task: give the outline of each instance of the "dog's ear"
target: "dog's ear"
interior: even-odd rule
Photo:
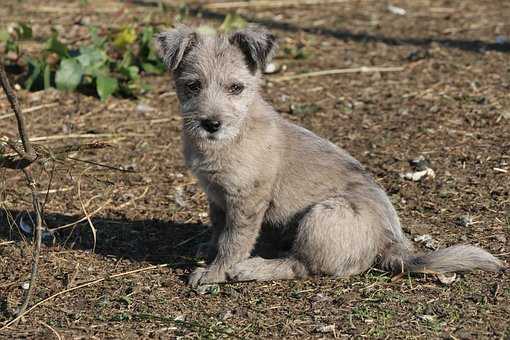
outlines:
[[[274,55],[277,49],[277,44],[276,37],[265,28],[255,25],[248,25],[246,28],[232,33],[229,38],[230,43],[238,47],[244,54],[248,65],[251,71],[255,74],[257,68],[263,71]]]
[[[156,34],[155,41],[159,55],[170,71],[175,71],[178,67],[184,55],[192,46],[196,38],[196,35],[192,29],[184,25],[178,25],[177,27],[169,31]]]

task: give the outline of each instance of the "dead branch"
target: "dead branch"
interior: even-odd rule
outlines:
[[[34,239],[32,265],[29,288],[27,290],[17,314],[19,316],[25,313],[36,282],[38,270],[38,265],[42,236],[42,225],[41,206],[37,196],[37,185],[29,169],[25,166],[22,171],[25,175],[27,183],[31,191],[33,208],[36,214],[36,223]],[[22,158],[26,162],[32,163],[38,158],[33,149],[29,140],[29,136],[26,127],[24,117],[17,98],[11,86],[6,73],[3,62],[0,59],[0,81],[3,89],[8,99],[15,114],[18,126],[18,130],[23,147],[23,151],[18,148],[11,146]]]
[[[95,141],[90,143],[73,145],[67,145],[51,148],[40,145],[33,145],[32,147],[37,159],[35,160],[43,162],[49,160],[63,160],[71,157],[66,157],[69,153],[81,151],[99,149],[109,147],[111,144],[99,141]],[[22,169],[32,164],[32,161],[26,161],[20,155],[18,143],[10,141],[4,141],[0,140],[0,144],[3,143],[10,147],[17,154],[2,155],[0,152],[0,167],[12,169]]]
[[[22,170],[25,175],[28,184],[31,190],[33,208],[36,213],[36,222],[34,240],[33,254],[31,274],[30,278],[29,287],[26,293],[21,306],[19,308],[17,315],[24,313],[28,305],[37,279],[38,267],[42,237],[42,219],[41,206],[36,193],[37,189],[37,185],[33,178],[33,177],[29,168],[26,168]]]
[[[30,144],[25,122],[24,116],[22,112],[17,98],[11,86],[7,76],[3,62],[0,59],[0,81],[3,89],[15,114],[18,126],[18,130],[23,145],[24,151],[21,156],[28,161],[33,161],[37,158],[35,153],[33,151],[31,144]]]

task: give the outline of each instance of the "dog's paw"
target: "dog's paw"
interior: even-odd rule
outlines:
[[[226,281],[226,274],[224,270],[215,266],[211,266],[204,268],[198,268],[193,271],[190,275],[188,281],[189,285],[195,288],[201,285],[215,283],[220,283]]]
[[[258,271],[258,267],[264,260],[258,257],[255,257],[236,264],[227,271],[227,275],[230,280],[235,282],[264,280],[266,279],[264,273]]]

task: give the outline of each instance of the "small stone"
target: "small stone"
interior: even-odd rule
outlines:
[[[320,333],[331,333],[335,331],[335,325],[333,324],[329,325],[321,325],[317,326],[316,331]]]
[[[507,240],[505,235],[501,234],[498,234],[494,236],[494,238],[502,243],[506,243]]]
[[[321,302],[330,301],[333,299],[329,296],[325,295],[321,293],[319,293],[312,297],[312,301],[317,302]]]
[[[418,157],[409,161],[410,166],[416,171],[422,171],[430,168],[430,162],[422,155]]]
[[[440,107],[435,105],[436,106],[432,106],[430,109],[430,112],[436,114],[434,113],[438,113],[440,111]]]
[[[403,16],[407,14],[407,11],[404,9],[403,8],[391,5],[388,5],[387,8],[388,11],[393,14]]]
[[[24,282],[21,284],[21,288],[24,290],[28,290],[30,286],[29,282]]]
[[[184,196],[185,196],[183,187],[181,186],[177,186],[175,189],[174,200],[177,205],[182,208],[187,206],[186,200]]]
[[[435,172],[431,169],[429,168],[423,171],[409,172],[399,175],[403,178],[409,180],[415,181],[419,181],[424,178],[430,177],[431,178],[435,178]]]
[[[290,114],[297,115],[301,116],[302,115],[314,114],[315,113],[321,110],[321,109],[322,108],[317,105],[312,103],[313,104],[291,104],[290,107]]]
[[[139,103],[136,107],[136,111],[140,113],[147,113],[155,111],[155,108],[152,107],[144,103]]]
[[[211,295],[215,295],[219,294],[220,290],[220,286],[216,284],[211,284],[213,285],[201,285],[199,286],[195,289],[198,294],[203,295],[209,294]]]
[[[228,310],[223,313],[222,313],[220,317],[222,320],[226,320],[232,317],[233,315],[232,311],[230,310]]]
[[[264,73],[267,74],[273,74],[279,72],[281,68],[280,68],[279,64],[278,64],[274,62],[267,64],[264,70]]]
[[[454,283],[456,279],[456,273],[454,273],[450,276],[448,276],[442,273],[438,274],[436,276],[441,283],[448,285]]]
[[[185,320],[185,316],[183,315],[179,315],[175,317],[174,320],[180,322],[186,321]]]
[[[464,216],[459,217],[455,222],[456,225],[464,227],[468,227],[472,225],[474,221],[472,217],[468,215],[464,215]]]
[[[414,241],[417,242],[424,242],[432,240],[432,239],[431,235],[425,234],[426,235],[421,235],[414,238]]]
[[[422,315],[418,317],[428,322],[432,322],[435,321],[436,317],[433,315]]]
[[[438,249],[438,243],[433,239],[431,235],[427,234],[426,234],[415,237],[413,240],[416,242],[423,243],[427,249],[428,248],[434,250]]]

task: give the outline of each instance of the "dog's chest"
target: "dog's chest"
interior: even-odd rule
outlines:
[[[213,201],[221,207],[225,208],[227,196],[241,196],[249,191],[251,179],[253,175],[243,162],[239,160],[231,159],[227,157],[196,152],[191,152],[186,154],[186,163],[198,180],[202,188],[206,193],[209,199]]]

